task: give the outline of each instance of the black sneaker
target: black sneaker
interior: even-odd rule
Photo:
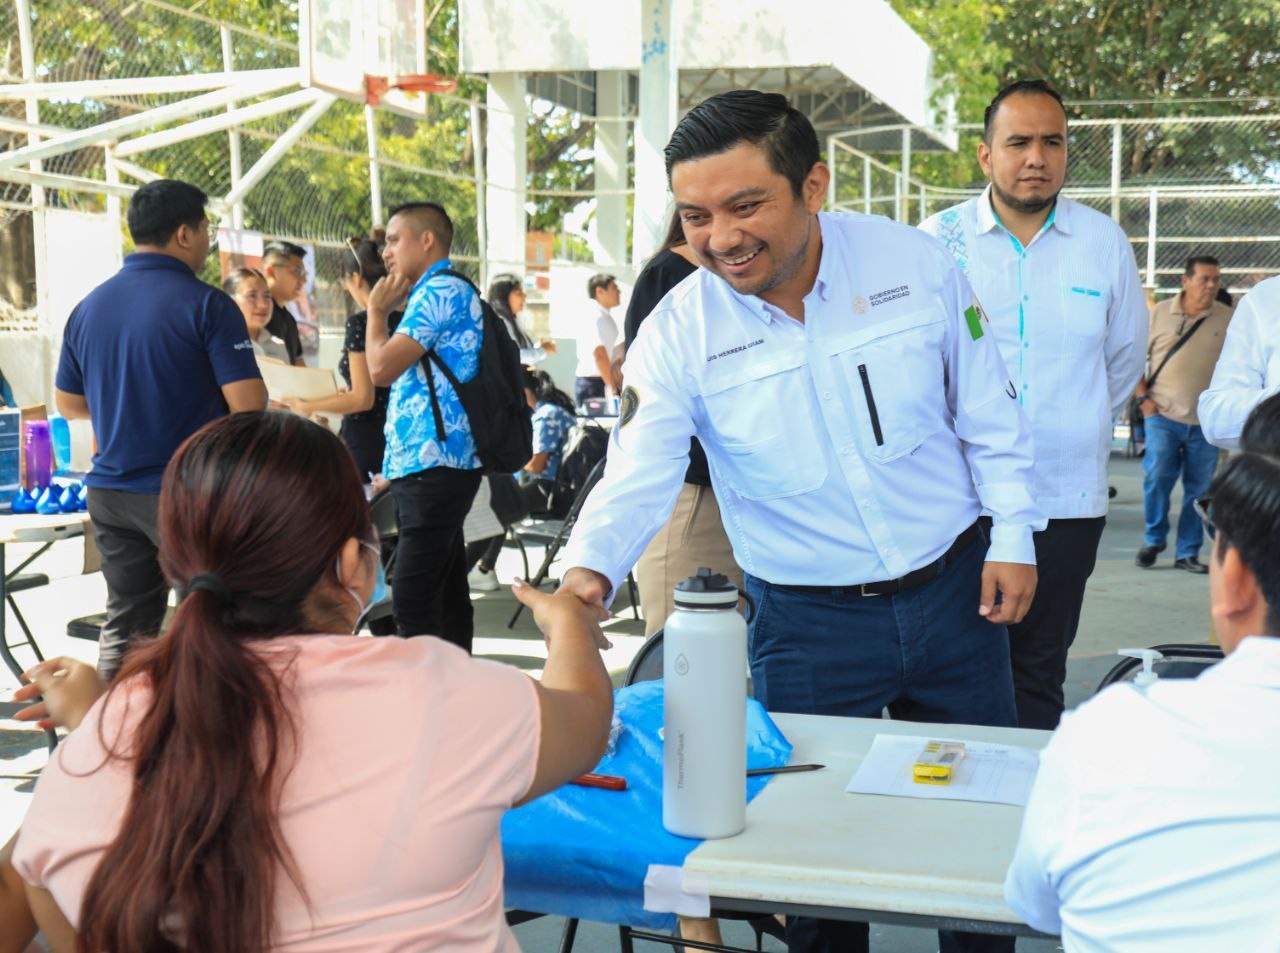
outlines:
[[[1194,574],[1208,574],[1209,568],[1203,564],[1195,557],[1185,557],[1174,561],[1174,568],[1184,570]]]
[[[1154,566],[1158,554],[1163,551],[1166,547],[1162,545],[1160,546],[1143,546],[1138,552],[1135,558],[1135,565],[1141,568],[1148,569]]]

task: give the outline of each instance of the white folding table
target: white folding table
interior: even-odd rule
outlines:
[[[899,721],[776,714],[774,720],[794,746],[791,763],[825,763],[825,770],[778,775],[747,807],[747,829],[735,837],[704,842],[687,857],[683,869],[686,889],[709,892],[712,908],[882,922],[989,933],[1043,936],[1019,920],[1003,901],[1002,884],[1017,841],[1023,808],[1000,804],[849,794],[844,789],[879,732],[1017,745],[1038,749],[1047,742],[1050,732],[960,725],[931,725]]]

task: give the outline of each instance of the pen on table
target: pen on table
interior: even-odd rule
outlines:
[[[609,790],[622,791],[627,789],[627,780],[623,777],[591,773],[586,773],[572,779],[571,783],[579,786],[600,788]]]
[[[746,772],[747,776],[751,777],[785,773],[794,773],[812,771],[825,768],[825,765],[813,763],[811,764],[801,764],[773,767],[750,769]]]

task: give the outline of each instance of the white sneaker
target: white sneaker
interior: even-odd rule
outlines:
[[[494,571],[484,571],[478,566],[469,572],[467,578],[469,586],[473,590],[489,592],[497,590],[501,587]]]

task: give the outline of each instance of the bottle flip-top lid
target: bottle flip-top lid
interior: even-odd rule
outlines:
[[[718,573],[707,567],[700,567],[695,574],[676,585],[673,593],[675,604],[682,607],[695,608],[736,608],[739,597],[738,589],[724,574]]]

